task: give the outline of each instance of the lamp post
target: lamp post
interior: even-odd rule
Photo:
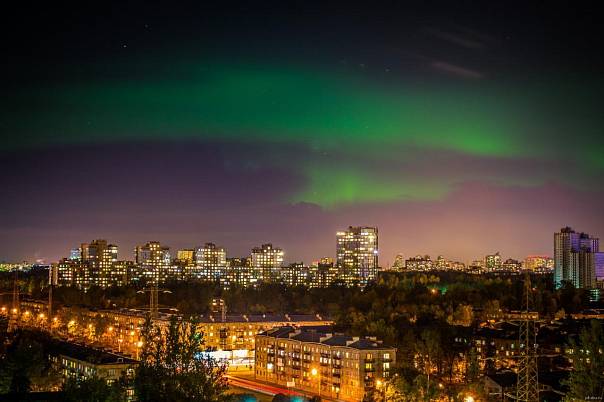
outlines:
[[[381,390],[383,400],[381,401],[386,402],[386,394],[388,383],[385,381],[378,379],[376,381],[376,388],[380,390]]]
[[[312,368],[311,371],[311,375],[316,378],[318,378],[318,387],[319,397],[321,397],[321,379],[318,371],[316,368]]]
[[[143,343],[142,341],[138,341],[136,345],[137,346],[136,351],[136,360],[139,360],[139,355],[140,349],[143,345]]]

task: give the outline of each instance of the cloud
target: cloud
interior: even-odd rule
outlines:
[[[470,79],[479,79],[484,78],[484,74],[480,72],[446,62],[440,61],[435,61],[430,64],[434,69],[453,75],[463,78]]]

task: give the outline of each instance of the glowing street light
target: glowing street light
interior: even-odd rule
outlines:
[[[464,398],[464,402],[475,402],[475,400],[473,396],[472,395],[468,395]]]
[[[142,341],[138,341],[136,345],[137,346],[136,351],[136,359],[139,360],[139,355],[140,349],[143,345],[143,342]]]
[[[313,367],[311,370],[311,374],[313,377],[317,377],[319,373],[317,369]],[[319,396],[321,396],[321,382],[319,377],[318,386]]]

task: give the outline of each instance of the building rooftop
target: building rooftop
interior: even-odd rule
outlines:
[[[366,338],[354,337],[342,334],[334,334],[326,331],[320,327],[308,328],[306,327],[296,328],[292,326],[284,326],[265,331],[258,335],[276,338],[292,339],[303,342],[308,342],[317,343],[329,346],[334,346],[347,347],[362,350],[374,350],[389,349],[389,346],[383,345],[381,341],[378,341],[374,338]]]
[[[82,361],[97,365],[102,364],[138,364],[138,361],[127,357],[82,345],[53,339],[50,349],[54,355],[61,355]]]
[[[272,322],[294,323],[301,322],[318,322],[331,321],[330,317],[324,317],[318,314],[268,314],[227,314],[225,317],[224,322],[229,323],[243,323],[247,322],[251,323]],[[203,323],[218,323],[222,322],[222,317],[218,314],[209,314],[205,315],[201,315],[197,318]]]

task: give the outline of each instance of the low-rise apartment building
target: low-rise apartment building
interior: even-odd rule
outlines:
[[[384,345],[373,338],[362,338],[328,333],[313,329],[296,328],[292,326],[283,326],[256,335],[255,350],[255,376],[257,380],[265,381],[326,397],[349,401],[359,401],[376,387],[377,381],[389,378],[396,356],[396,349]]]

